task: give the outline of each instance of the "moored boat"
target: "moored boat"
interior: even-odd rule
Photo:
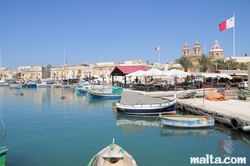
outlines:
[[[28,87],[31,88],[37,88],[37,82],[35,81],[29,81],[28,83]]]
[[[159,115],[160,113],[163,114],[176,114],[176,100],[175,98],[172,100],[165,100],[165,101],[161,103],[147,104],[136,104],[138,103],[132,104],[122,104],[119,102],[117,102],[115,108],[114,106],[114,110],[118,113],[132,115]]]
[[[89,98],[102,99],[120,99],[121,97],[121,96],[123,89],[120,87],[113,87],[109,89],[93,89],[91,88],[88,92],[88,94]]]
[[[157,116],[161,113],[162,114],[176,114],[176,96],[175,94],[172,100],[161,99],[159,98],[155,98],[148,96],[135,92],[127,91],[122,92],[122,96],[121,100],[118,100],[118,101],[114,107],[114,111],[121,114],[134,115],[151,116]]]
[[[12,89],[21,89],[22,88],[22,84],[10,84],[9,88]]]
[[[137,166],[136,162],[132,156],[126,151],[121,147],[114,143],[114,138],[112,143],[110,145],[103,149],[94,156],[93,157],[90,161],[87,166],[121,166],[119,165],[126,166]]]
[[[167,126],[182,127],[206,127],[213,126],[214,124],[214,118],[208,115],[200,115],[202,116],[196,115],[161,115],[160,113],[159,117],[162,124]]]
[[[7,152],[9,149],[7,146],[1,146],[0,149],[0,165],[2,166],[6,166]],[[1,141],[5,138],[6,134],[6,128],[4,122],[3,123],[2,119],[0,119],[1,123],[0,129],[1,127],[0,141]]]
[[[51,88],[52,86],[52,84],[49,84],[45,81],[40,82],[42,83],[38,83],[36,84],[37,88]]]
[[[90,89],[90,86],[86,85],[85,86],[77,87],[76,90],[76,94],[81,95],[87,94]]]

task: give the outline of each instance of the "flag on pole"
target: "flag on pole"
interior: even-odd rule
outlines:
[[[235,23],[234,24],[235,20],[234,22],[234,16],[232,17],[231,18],[227,20],[222,22],[222,23],[219,24],[220,32],[222,32],[222,31],[227,29],[232,28],[236,25],[234,25]]]
[[[159,51],[160,50],[160,46],[156,47],[155,46],[155,51]]]

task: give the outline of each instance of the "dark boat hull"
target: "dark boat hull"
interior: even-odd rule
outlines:
[[[163,107],[155,108],[151,107],[153,108],[147,107],[149,108],[139,108],[141,109],[135,108],[130,108],[116,107],[116,110],[118,113],[132,115],[151,115],[168,114],[176,114],[176,104],[171,104],[173,105]]]

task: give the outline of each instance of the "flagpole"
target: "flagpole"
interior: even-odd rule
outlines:
[[[1,47],[0,50],[0,70],[2,68],[1,63]]]
[[[160,65],[160,45],[159,48],[159,57],[158,62]]]
[[[234,21],[233,35],[233,55],[235,58],[235,13],[233,13]]]

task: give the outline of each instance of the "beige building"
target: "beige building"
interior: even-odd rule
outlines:
[[[69,66],[67,65],[66,64],[60,67],[52,67],[51,70],[51,79],[56,80],[70,79],[83,78],[90,78],[92,76],[93,70],[94,65],[90,63],[82,63],[78,64]]]

